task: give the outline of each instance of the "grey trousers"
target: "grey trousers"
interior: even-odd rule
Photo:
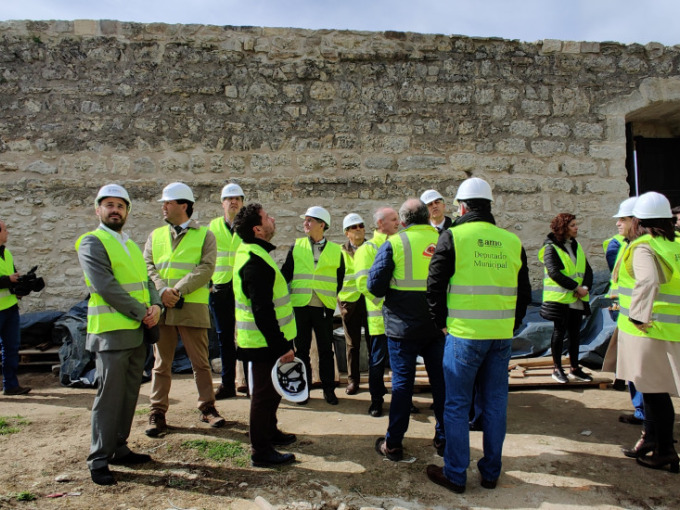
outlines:
[[[91,424],[91,442],[90,453],[87,459],[88,466],[91,470],[107,466],[110,458],[126,456],[130,451],[127,445],[139,393],[146,354],[146,345],[142,343],[137,347],[132,349],[96,352],[96,368],[99,387],[92,407]]]

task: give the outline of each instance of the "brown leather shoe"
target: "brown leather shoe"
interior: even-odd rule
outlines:
[[[458,494],[462,494],[465,490],[465,485],[459,485],[452,482],[445,476],[443,472],[443,468],[432,464],[431,464],[426,467],[426,472],[428,477],[431,481],[452,491]]]
[[[216,428],[222,427],[225,423],[225,419],[219,415],[217,411],[214,406],[206,406],[201,410],[202,414],[200,420],[201,422],[208,423],[211,427]]]
[[[145,430],[145,434],[150,437],[158,437],[162,434],[166,433],[168,428],[165,417],[165,413],[159,410],[155,410],[150,414],[149,419],[149,427]]]
[[[349,382],[345,390],[346,395],[354,395],[358,393],[358,385],[357,385],[353,382]]]

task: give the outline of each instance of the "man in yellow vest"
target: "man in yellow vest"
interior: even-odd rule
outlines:
[[[343,220],[343,230],[348,240],[342,245],[342,251],[345,267],[345,273],[343,287],[339,293],[338,297],[346,343],[346,351],[348,382],[345,392],[349,395],[353,395],[358,392],[360,383],[360,350],[363,327],[369,346],[366,303],[365,298],[357,288],[354,266],[354,259],[356,251],[363,245],[365,238],[365,225],[360,215],[356,213],[350,213]]]
[[[130,208],[130,199],[126,190],[118,184],[107,184],[100,189],[95,200],[95,211],[100,223],[97,229],[81,236],[75,245],[90,295],[88,308],[86,350],[96,353],[96,368],[98,389],[92,409],[91,426],[92,433],[90,452],[87,461],[93,482],[102,485],[111,485],[116,483],[108,464],[135,465],[151,461],[150,455],[132,452],[127,445],[138,397],[146,354],[146,345],[143,340],[145,328],[153,328],[161,316],[160,298],[148,276],[142,252],[123,230]]]
[[[368,273],[375,259],[378,250],[390,235],[396,234],[400,226],[399,217],[397,211],[389,207],[380,207],[373,215],[374,223],[376,228],[370,241],[366,241],[357,249],[354,259],[354,270],[357,288],[363,295],[366,301],[368,320],[368,333],[370,337],[369,366],[369,390],[371,397],[371,403],[367,413],[375,418],[383,415],[383,408],[384,396],[387,392],[384,382],[384,372],[388,350],[382,311],[384,298],[379,298],[370,293],[367,287]]]
[[[4,222],[0,220],[0,345],[2,352],[3,394],[14,396],[27,394],[31,391],[30,387],[19,385],[17,376],[19,361],[20,333],[20,317],[17,297],[12,290],[19,281],[20,275],[16,270],[11,252],[5,247],[8,237],[8,229]]]
[[[175,182],[165,187],[161,199],[164,219],[169,225],[155,229],[149,236],[144,249],[144,256],[150,276],[159,292],[166,311],[160,322],[160,339],[154,346],[155,363],[153,368],[150,398],[151,410],[146,434],[151,437],[157,437],[167,431],[166,415],[169,405],[169,395],[172,378],[172,365],[179,334],[191,363],[198,392],[198,406],[201,421],[213,427],[224,426],[224,421],[215,408],[215,400],[208,351],[208,329],[211,325],[208,306],[209,298],[209,283],[214,271],[216,256],[216,243],[214,234],[191,219],[195,199],[192,191],[186,184]]]
[[[221,383],[215,393],[216,400],[226,399],[236,396],[235,380],[236,376],[236,352],[234,340],[235,329],[234,306],[234,297],[232,281],[233,258],[241,239],[234,233],[233,224],[235,216],[243,208],[244,194],[242,189],[238,184],[228,183],[222,188],[221,197],[224,214],[212,220],[208,228],[215,235],[217,247],[217,254],[215,270],[212,277],[212,283],[209,304],[220,346],[221,368]]]
[[[340,245],[327,240],[323,235],[330,226],[331,220],[328,210],[318,206],[312,206],[301,216],[306,237],[299,238],[291,248],[281,270],[291,289],[291,297],[297,324],[297,336],[295,346],[297,356],[304,362],[309,380],[311,381],[310,349],[313,329],[315,336],[319,359],[319,373],[326,402],[332,405],[338,405],[338,400],[335,394],[335,375],[333,341],[333,316],[336,306],[337,296],[343,285],[345,267]]]
[[[444,362],[446,397],[444,420],[446,431],[446,445],[444,451],[444,468],[428,464],[427,474],[431,481],[457,493],[465,492],[466,472],[470,461],[469,438],[469,414],[474,386],[481,408],[484,454],[478,463],[482,487],[489,489],[495,488],[501,469],[502,448],[505,436],[508,393],[508,366],[514,329],[521,323],[531,298],[531,292],[526,255],[519,239],[516,235],[496,226],[491,210],[492,195],[490,185],[481,178],[469,178],[460,185],[456,196],[460,215],[451,228],[441,234],[430,265],[427,286],[427,297],[432,320],[446,335]]]
[[[276,247],[270,243],[275,233],[275,219],[267,214],[259,203],[251,203],[244,207],[236,216],[234,228],[243,241],[237,250],[234,263],[234,289],[236,305],[236,318],[238,358],[250,364],[251,388],[249,433],[252,449],[251,459],[254,466],[261,467],[280,465],[294,462],[294,454],[277,452],[275,447],[289,445],[296,441],[296,435],[283,433],[277,426],[277,412],[281,399],[272,382],[272,369],[279,359],[283,364],[294,361],[293,340],[296,334],[296,322],[286,282],[270,254]]]
[[[416,370],[416,360],[419,355],[424,359],[432,393],[436,423],[433,444],[438,451],[442,449],[445,443],[443,416],[444,385],[442,367],[444,336],[429,317],[426,295],[426,283],[429,265],[439,235],[436,229],[430,225],[427,206],[417,198],[410,198],[400,207],[399,214],[404,230],[388,238],[379,249],[374,262],[369,271],[367,286],[369,292],[375,296],[384,297],[383,314],[392,374],[392,393],[387,434],[376,441],[375,448],[378,453],[393,461],[403,460],[403,439],[409,424]]]

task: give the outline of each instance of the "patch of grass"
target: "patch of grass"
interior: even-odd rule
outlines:
[[[20,492],[15,495],[15,499],[18,501],[32,501],[36,499],[38,497],[29,491],[23,491],[21,492]]]
[[[7,435],[19,432],[22,426],[30,424],[30,421],[25,418],[21,416],[17,415],[12,417],[0,417],[0,435]]]
[[[238,442],[222,441],[193,440],[183,442],[181,446],[185,448],[197,450],[203,457],[220,462],[230,459],[233,464],[242,467],[246,465],[248,454],[247,450],[242,443]]]
[[[148,415],[150,412],[150,408],[147,407],[144,407],[136,409],[134,414],[139,416],[140,415]]]

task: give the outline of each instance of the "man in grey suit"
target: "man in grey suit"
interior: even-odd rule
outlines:
[[[95,211],[101,223],[98,228],[81,236],[75,244],[89,293],[86,349],[96,353],[96,367],[99,384],[92,410],[91,425],[92,435],[90,453],[87,460],[92,480],[99,485],[112,485],[117,482],[109,469],[109,464],[134,465],[152,461],[149,455],[132,452],[127,445],[139,392],[147,348],[144,342],[145,328],[150,331],[158,323],[162,310],[159,297],[154,285],[150,284],[142,251],[122,230],[130,208],[130,197],[122,186],[110,184],[101,188],[95,200]]]

